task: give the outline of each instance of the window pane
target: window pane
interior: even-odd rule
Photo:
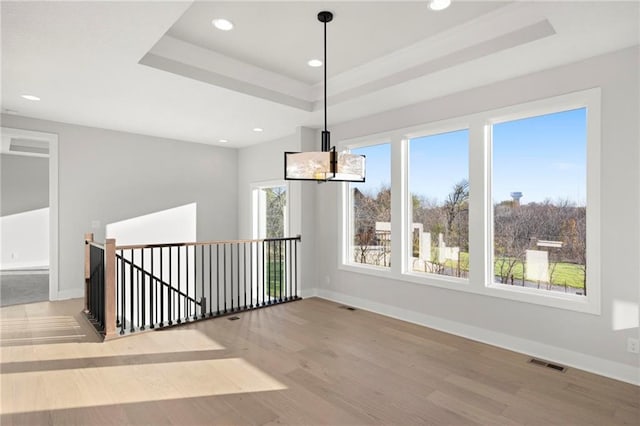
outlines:
[[[265,213],[266,217],[266,238],[280,238],[285,237],[285,225],[286,203],[286,187],[284,186],[263,188],[264,194],[266,201],[266,209]]]
[[[366,174],[366,183],[349,183],[350,196],[351,224],[349,241],[351,242],[351,258],[352,262],[388,267],[390,266],[391,234],[391,196],[390,143],[371,146],[351,150],[352,153],[366,156],[367,169]]]
[[[503,284],[530,287],[548,291],[555,291],[585,295],[586,288],[586,108],[582,108],[497,124],[493,126],[493,185],[492,192],[494,208],[494,263],[495,281]]]
[[[468,277],[469,253],[468,228],[468,166],[469,162],[468,145],[468,130],[458,131],[416,138],[409,141],[409,191],[411,197],[412,224],[410,230],[411,249],[408,258],[408,271],[460,277]]]

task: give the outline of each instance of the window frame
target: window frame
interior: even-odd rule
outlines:
[[[260,225],[260,213],[259,192],[268,188],[281,187],[285,187],[286,195],[286,200],[285,215],[283,227],[284,237],[289,237],[291,234],[291,208],[290,204],[291,198],[289,182],[284,180],[272,180],[268,181],[254,182],[250,184],[251,190],[251,207],[252,239],[261,239],[260,235],[263,230],[266,234],[266,229],[262,229]]]
[[[402,228],[406,236],[403,264],[402,275],[406,278],[414,279],[421,283],[425,278],[439,282],[447,289],[451,284],[458,285],[467,285],[469,282],[469,277],[463,278],[452,276],[429,273],[420,273],[410,270],[409,265],[409,255],[412,251],[412,242],[408,237],[413,225],[413,216],[410,187],[410,160],[409,156],[410,144],[411,139],[426,137],[466,130],[468,132],[467,147],[468,156],[467,171],[468,180],[470,183],[470,166],[471,160],[470,155],[471,141],[469,121],[461,120],[447,120],[447,121],[435,123],[430,126],[424,126],[409,132],[406,132],[402,142],[406,151],[406,158],[402,172],[402,179],[404,183],[405,191],[403,201],[406,211],[406,225]],[[460,125],[460,123],[465,123],[465,125]],[[471,195],[471,186],[469,191]]]
[[[488,267],[485,273],[485,286],[488,294],[503,297],[507,293],[511,299],[600,315],[601,308],[600,304],[601,294],[600,278],[601,264],[600,241],[600,147],[601,132],[600,123],[601,118],[600,89],[587,90],[518,105],[493,111],[490,119],[486,120],[485,127],[487,150],[487,218],[486,223]],[[580,296],[550,291],[541,291],[531,288],[504,285],[495,282],[493,274],[494,246],[493,230],[494,224],[492,196],[492,130],[492,125],[516,120],[581,108],[586,108],[586,179],[586,230],[587,246],[586,295]]]
[[[391,263],[391,268],[384,268],[352,262],[347,258],[351,216],[348,183],[343,183],[338,198],[338,220],[340,232],[338,242],[338,268],[342,270],[415,284],[441,288],[597,315],[601,313],[600,191],[601,135],[601,91],[599,87],[440,121],[342,141],[338,145],[338,149],[350,149],[385,143],[391,143],[391,236],[392,242],[391,257],[401,261]],[[493,275],[493,225],[492,178],[492,124],[586,107],[587,142],[586,151],[587,180],[586,184],[587,258],[587,293],[582,296],[494,283]],[[469,274],[467,279],[442,275],[414,273],[408,270],[408,255],[411,249],[408,232],[412,223],[409,188],[408,151],[410,138],[439,134],[464,129],[469,130]]]
[[[381,266],[356,262],[352,260],[352,243],[353,217],[353,197],[349,188],[351,183],[342,181],[340,202],[338,203],[340,207],[338,211],[345,214],[340,214],[339,220],[341,232],[338,251],[339,255],[339,264],[347,269],[353,266],[358,271],[366,271],[375,275],[389,276],[392,267]],[[339,145],[340,150],[351,150],[355,149],[375,146],[389,144],[391,153],[393,150],[393,144],[391,139],[382,135],[377,135],[377,137],[371,138],[362,138],[350,141],[348,145],[343,143]],[[393,202],[392,200],[391,211],[392,230],[393,228]],[[391,181],[393,173],[391,158],[389,158],[391,171],[390,175]],[[391,247],[391,255],[393,255],[393,244]],[[391,193],[393,198],[393,188],[391,188]]]

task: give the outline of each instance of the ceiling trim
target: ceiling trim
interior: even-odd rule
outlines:
[[[556,31],[548,20],[545,19],[536,23],[502,35],[486,41],[478,43],[451,53],[384,77],[361,85],[330,96],[328,100],[333,104],[340,103],[419,78],[469,62],[493,54],[551,36],[555,35]]]

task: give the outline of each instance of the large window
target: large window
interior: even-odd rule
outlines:
[[[367,156],[366,184],[344,184],[342,225],[341,268],[374,276],[596,314],[600,312],[600,133],[600,89],[592,89],[483,112],[343,142],[342,147]],[[364,146],[365,138],[390,141],[384,144]]]
[[[366,156],[367,171],[366,182],[349,184],[350,214],[351,220],[349,230],[350,251],[348,262],[372,265],[389,268],[391,260],[391,192],[390,143],[357,148],[350,150],[354,153]]]
[[[493,212],[493,251],[495,282],[503,284],[584,295],[586,291],[586,161],[587,136],[586,108],[581,108],[494,124],[492,130],[493,176],[492,180]]]
[[[469,219],[468,150],[468,130],[456,131],[409,139],[409,188],[412,223],[409,229],[410,252],[408,270],[417,273],[427,273],[466,278],[469,270],[469,234],[468,223]]]

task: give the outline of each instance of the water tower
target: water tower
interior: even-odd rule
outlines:
[[[523,195],[522,192],[511,192],[510,194],[513,200],[513,205],[515,206],[519,206],[520,204],[520,199],[521,199]]]

